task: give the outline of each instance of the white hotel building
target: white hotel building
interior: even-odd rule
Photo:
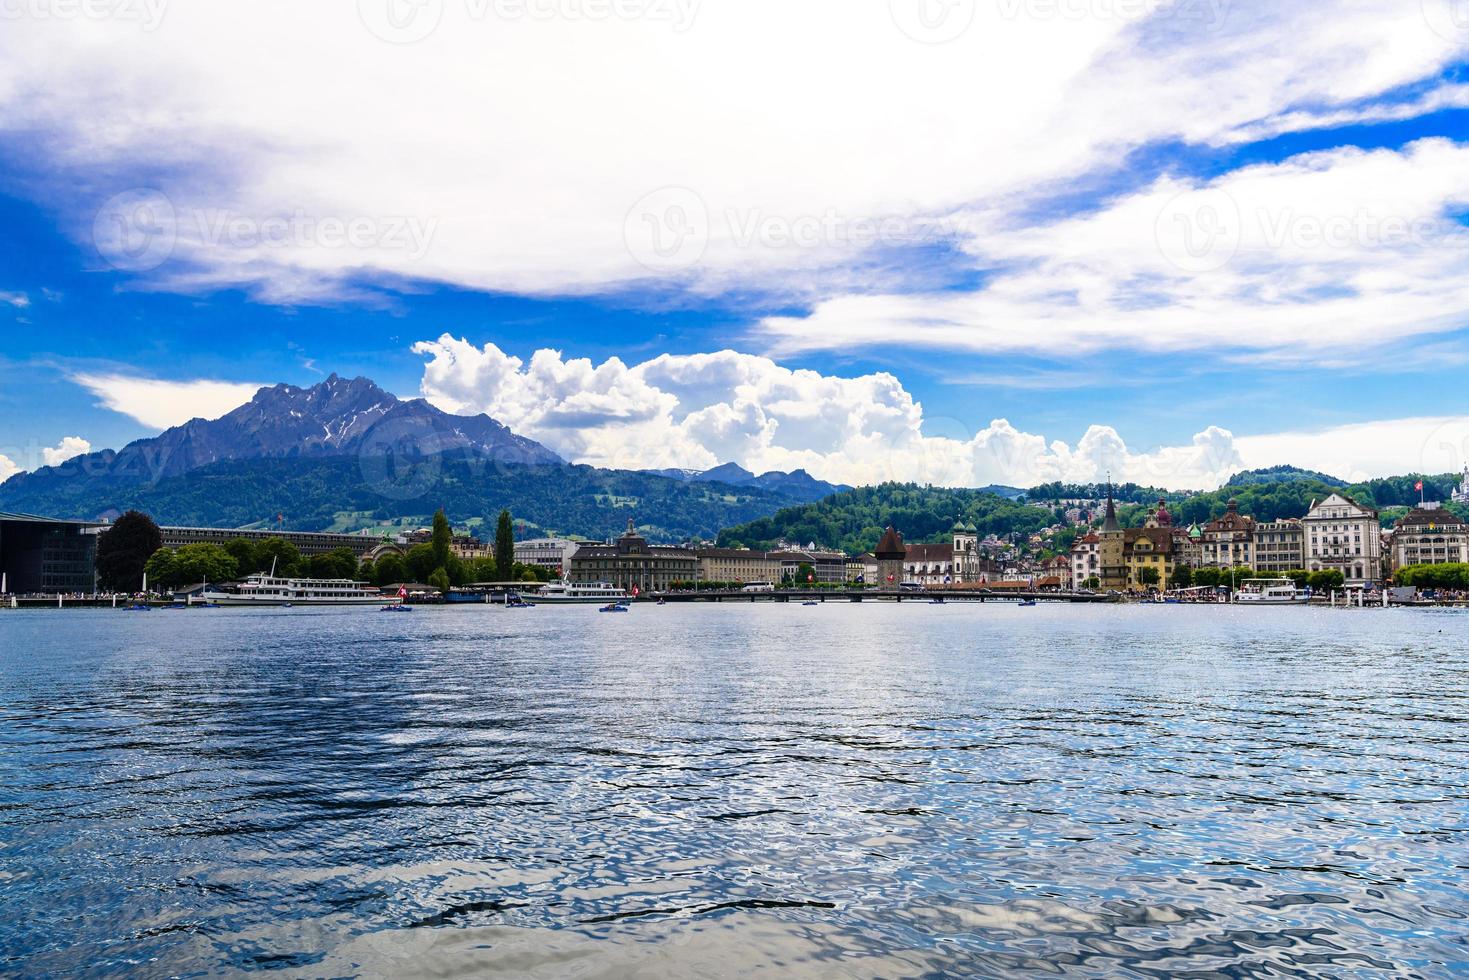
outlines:
[[[1306,566],[1309,571],[1341,570],[1348,587],[1360,587],[1377,582],[1381,579],[1382,537],[1378,513],[1340,494],[1333,494],[1314,504],[1302,522],[1304,531]]]

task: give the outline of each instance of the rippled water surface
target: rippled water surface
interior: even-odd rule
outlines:
[[[866,605],[666,607],[607,617],[589,609],[420,609],[408,617],[362,611],[0,612],[0,974],[90,976],[264,972],[315,976],[894,976],[1451,975],[1469,969],[1469,617],[1455,612]]]

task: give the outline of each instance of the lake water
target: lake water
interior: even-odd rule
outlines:
[[[1458,611],[864,605],[641,607],[619,617],[579,608],[276,611],[0,611],[0,974],[88,976],[263,972],[295,976],[894,976],[1449,975],[1469,968],[1469,616]]]

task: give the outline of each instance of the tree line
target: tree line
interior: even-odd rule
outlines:
[[[453,531],[442,508],[435,513],[431,541],[411,547],[406,554],[389,553],[375,561],[360,561],[351,549],[344,547],[308,557],[286,538],[235,538],[222,544],[202,543],[164,548],[160,529],[149,515],[129,510],[99,537],[96,558],[99,586],[108,591],[135,592],[142,590],[145,574],[148,586],[166,589],[206,582],[225,582],[264,572],[285,578],[350,579],[383,586],[401,583],[425,583],[443,590],[473,582],[546,581],[551,576],[548,570],[515,562],[513,522],[508,509],[500,512],[492,556],[465,560],[453,552]]]

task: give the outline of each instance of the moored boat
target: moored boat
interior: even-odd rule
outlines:
[[[628,601],[629,597],[624,590],[609,583],[579,583],[553,582],[543,587],[535,596],[537,603],[556,604],[603,604]]]
[[[1309,603],[1309,594],[1298,590],[1294,582],[1286,577],[1273,579],[1261,578],[1245,580],[1235,595],[1235,602],[1241,604],[1272,605],[1292,605]]]
[[[269,607],[334,605],[357,606],[380,606],[383,600],[381,591],[365,583],[344,579],[314,579],[279,577],[266,573],[258,573],[230,586],[217,586],[203,593],[204,601],[220,606],[256,606]]]

